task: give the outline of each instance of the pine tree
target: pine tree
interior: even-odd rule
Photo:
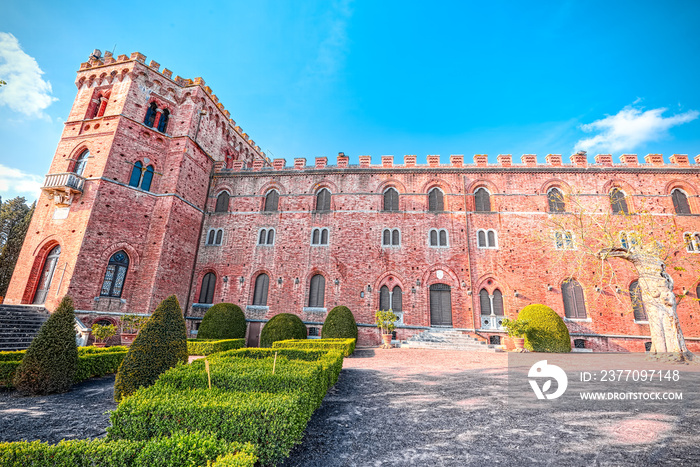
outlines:
[[[8,222],[10,225],[7,232],[7,240],[0,249],[0,296],[4,296],[7,291],[16,264],[32,217],[37,203],[33,203],[31,207],[25,213],[23,218],[18,222]],[[18,200],[24,198],[14,198]]]

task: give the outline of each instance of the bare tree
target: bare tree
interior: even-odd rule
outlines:
[[[696,246],[695,239],[686,237],[678,227],[675,215],[665,212],[651,200],[634,200],[638,207],[633,212],[627,203],[633,201],[614,188],[602,206],[600,197],[571,194],[560,199],[554,206],[566,205],[566,209],[549,216],[553,239],[557,246],[562,245],[560,258],[567,268],[571,277],[600,264],[600,284],[595,288],[608,287],[620,291],[617,271],[619,258],[627,262],[636,270],[643,308],[647,313],[652,341],[651,353],[670,353],[677,361],[688,361],[693,359],[693,354],[687,349],[676,310],[679,298],[674,292],[674,283],[667,270],[683,271],[688,262],[681,253]]]

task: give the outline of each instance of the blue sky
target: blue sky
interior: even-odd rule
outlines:
[[[270,157],[329,157],[331,163],[342,150],[356,163],[358,155],[393,155],[418,154],[420,162],[428,154],[464,154],[468,162],[474,154],[512,154],[517,162],[522,153],[535,153],[542,161],[547,153],[569,154],[585,148],[591,157],[597,153],[638,153],[689,154],[691,158],[700,153],[700,33],[700,1],[411,2],[407,1],[286,1],[170,2],[166,3],[125,1],[104,3],[4,1],[0,18],[0,78],[10,83],[0,89],[0,197],[20,195],[33,199],[50,163],[75,95],[75,71],[94,48],[126,55],[138,50],[184,78],[203,77],[241,126]]]

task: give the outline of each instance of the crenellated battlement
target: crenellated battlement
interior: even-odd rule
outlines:
[[[255,165],[251,168],[247,167],[240,161],[235,162],[230,170],[237,171],[248,170],[294,170],[317,169],[381,169],[394,168],[398,169],[473,168],[508,168],[512,169],[523,168],[619,168],[669,168],[673,169],[686,168],[700,168],[694,166],[700,164],[700,155],[696,156],[692,167],[688,155],[684,154],[675,154],[670,157],[670,163],[665,163],[662,154],[649,154],[644,157],[644,161],[640,163],[637,154],[622,154],[619,158],[619,163],[615,163],[612,154],[599,154],[594,157],[595,162],[589,164],[588,157],[585,153],[577,153],[569,156],[569,163],[564,163],[561,154],[548,154],[545,158],[544,163],[539,163],[536,154],[522,154],[519,163],[514,163],[512,154],[499,154],[495,164],[488,162],[488,154],[474,154],[472,163],[465,163],[463,155],[449,155],[449,163],[442,164],[441,155],[427,155],[426,164],[417,164],[417,155],[404,155],[403,164],[395,164],[393,155],[382,155],[378,164],[374,164],[370,155],[359,155],[359,164],[350,165],[348,156],[343,153],[339,153],[336,165],[328,165],[328,157],[315,157],[314,165],[308,165],[306,158],[293,158],[293,165],[287,165],[286,159],[278,158],[273,160],[271,166]]]

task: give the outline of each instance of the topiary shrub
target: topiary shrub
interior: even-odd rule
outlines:
[[[529,322],[529,329],[525,336],[525,348],[531,351],[540,352],[566,353],[571,351],[571,343],[568,329],[560,316],[553,310],[547,306],[539,304],[532,304],[525,307],[518,315],[518,321],[523,320]]]
[[[323,339],[331,338],[346,339],[357,339],[358,335],[358,328],[353,313],[345,306],[336,306],[329,312],[323,325],[321,334]]]
[[[78,352],[76,342],[74,306],[71,297],[65,296],[56,310],[42,326],[38,334],[27,350],[15,373],[13,383],[19,391],[32,394],[47,394],[65,392],[71,388],[78,365]]]
[[[270,347],[275,342],[280,340],[297,339],[303,339],[307,338],[307,328],[299,317],[293,314],[287,313],[282,313],[275,316],[266,323],[261,332],[260,343],[260,347]]]
[[[188,357],[185,322],[177,297],[172,295],[160,303],[137,336],[118,370],[115,382],[114,397],[117,402],[136,391],[140,387],[152,385],[163,372],[181,362],[187,362]]]
[[[209,308],[202,320],[197,335],[197,339],[233,339],[244,338],[246,333],[246,321],[244,313],[239,306],[231,303],[218,303]]]

